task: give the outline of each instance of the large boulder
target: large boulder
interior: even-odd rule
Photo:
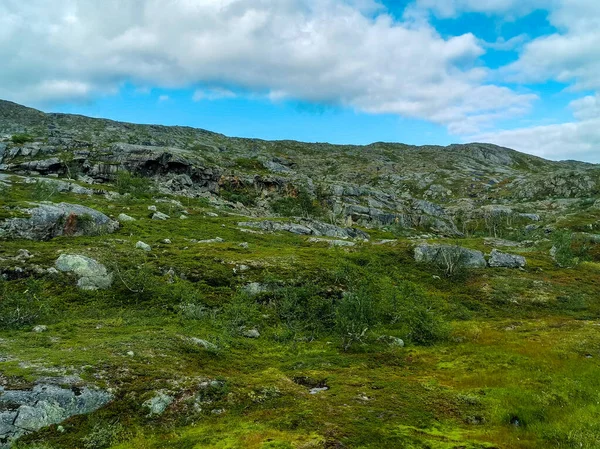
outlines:
[[[62,254],[55,262],[56,269],[63,272],[74,273],[79,279],[76,285],[83,290],[90,290],[107,289],[111,287],[113,279],[112,274],[107,271],[106,267],[93,259],[79,255],[74,255]]]
[[[415,260],[420,263],[443,263],[446,261],[451,261],[454,263],[459,263],[462,267],[469,268],[485,268],[487,264],[482,251],[473,250],[454,245],[430,244],[421,244],[415,247],[414,254]]]
[[[37,384],[30,390],[6,390],[0,386],[0,448],[8,448],[14,440],[24,435],[53,424],[57,424],[73,416],[90,413],[104,406],[112,400],[112,396],[104,391],[84,386],[74,385],[68,388],[61,386],[65,379],[57,379],[55,383],[52,379],[47,379],[42,383]]]
[[[520,268],[526,267],[526,260],[523,256],[510,254],[501,252],[493,248],[488,262],[490,267]]]
[[[0,238],[13,239],[48,240],[61,235],[79,236],[84,235],[100,235],[116,231],[119,227],[119,223],[100,212],[94,209],[80,205],[64,203],[31,203],[32,207],[20,211],[30,217],[11,218],[0,222]]]

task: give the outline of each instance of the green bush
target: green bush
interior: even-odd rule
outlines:
[[[287,196],[279,199],[271,203],[271,208],[273,212],[279,215],[291,217],[292,216],[312,217],[314,218],[323,216],[324,212],[319,202],[311,197],[305,190],[299,189],[297,193],[293,196]]]
[[[34,139],[33,137],[27,134],[16,134],[11,137],[11,141],[16,144],[20,145],[33,141]]]
[[[572,267],[577,265],[584,260],[588,259],[591,246],[588,242],[578,242],[574,240],[572,231],[566,230],[557,230],[552,233],[552,244],[553,242],[552,254],[557,265],[561,267]]]
[[[252,186],[248,186],[241,184],[234,184],[229,182],[222,185],[219,193],[221,197],[227,201],[235,203],[239,202],[245,206],[250,207],[255,206],[258,194]]]
[[[251,327],[257,324],[260,318],[260,312],[259,307],[252,297],[244,293],[239,293],[232,298],[223,308],[222,312],[219,318],[221,324],[223,328],[229,335],[234,336],[240,335],[245,328]]]
[[[239,158],[234,161],[237,167],[240,168],[248,170],[259,170],[264,169],[263,165],[260,161],[256,159],[246,158]]]
[[[378,323],[379,313],[378,303],[369,285],[366,283],[350,291],[343,295],[342,299],[337,303],[335,311],[335,329],[342,339],[342,346],[346,351],[355,343],[363,342],[371,328]]]
[[[38,201],[46,201],[50,199],[50,198],[57,193],[57,185],[50,181],[45,181],[38,179],[33,183],[31,191],[31,199]]]
[[[333,304],[331,300],[323,297],[315,286],[303,286],[301,287],[286,287],[278,291],[274,300],[278,316],[281,321],[287,329],[293,334],[307,334],[309,337],[314,338],[332,326],[334,317]]]
[[[422,288],[412,282],[404,281],[393,287],[385,290],[382,308],[385,323],[399,326],[403,332],[406,339],[416,344],[423,345],[431,345],[448,338],[450,328],[440,313],[436,308],[434,303]]]
[[[139,197],[149,197],[156,191],[155,187],[151,179],[142,176],[136,175],[124,170],[117,172],[115,184],[117,191],[121,194],[130,194]]]

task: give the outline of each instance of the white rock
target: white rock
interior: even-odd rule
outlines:
[[[151,246],[141,241],[138,241],[135,246],[137,249],[141,249],[147,252],[151,251]]]

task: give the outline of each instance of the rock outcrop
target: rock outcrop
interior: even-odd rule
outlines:
[[[73,385],[68,388],[64,386],[65,379],[47,379],[35,384],[31,390],[10,390],[0,387],[0,448],[7,448],[11,446],[11,442],[24,435],[38,430],[52,424],[57,424],[72,416],[90,413],[109,403],[112,399],[112,395],[104,391],[87,386]]]
[[[526,266],[526,261],[525,257],[519,255],[515,255],[501,252],[493,248],[488,263],[490,267],[518,268],[522,268]]]
[[[0,222],[0,238],[11,239],[48,240],[61,235],[75,236],[88,235],[100,235],[116,231],[120,224],[95,209],[79,205],[64,203],[31,203],[31,207],[18,211],[22,214],[30,216],[26,217],[10,218]]]
[[[482,252],[465,248],[460,246],[453,245],[431,244],[421,244],[415,247],[414,254],[415,260],[420,263],[444,263],[447,261],[460,265],[466,268],[485,268],[487,263]]]
[[[85,290],[90,290],[107,289],[111,287],[113,279],[113,275],[109,273],[106,267],[95,260],[81,255],[74,255],[62,254],[55,262],[56,269],[62,272],[75,274],[79,278],[77,284],[78,288]]]

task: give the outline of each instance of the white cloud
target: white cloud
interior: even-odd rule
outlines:
[[[577,121],[572,122],[501,131],[471,136],[468,140],[490,142],[549,159],[573,159],[596,163],[600,163],[600,95],[588,96],[571,102],[570,106]]]
[[[443,39],[426,21],[408,20],[404,22],[393,19],[376,0],[170,0],[133,0],[126,2],[119,0],[65,0],[61,2],[5,0],[0,3],[0,97],[33,104],[114,91],[127,81],[137,85],[170,88],[206,85],[218,88],[196,92],[195,100],[231,97],[220,86],[235,86],[246,91],[263,93],[273,98],[293,98],[324,104],[337,104],[372,113],[388,113],[425,119],[448,126],[452,132],[464,132],[491,125],[498,118],[527,110],[533,97],[485,82],[488,74],[475,63],[485,50],[472,33]],[[509,0],[494,0],[496,10]]]
[[[504,70],[504,74],[512,76],[514,80],[522,82],[543,82],[550,79],[573,84],[573,88],[581,90],[590,89],[600,89],[600,21],[600,2],[596,0],[563,0],[549,16],[549,20],[559,31],[551,35],[538,38],[525,45],[519,59]]]
[[[196,101],[208,100],[211,101],[222,99],[229,99],[237,97],[236,93],[230,90],[222,88],[211,88],[213,89],[200,90],[196,90],[193,95],[193,100]]]
[[[169,95],[160,95],[158,99],[159,102],[166,102],[170,100],[170,99]]]
[[[564,123],[488,133],[470,137],[469,141],[479,141],[493,143],[549,159],[560,160],[569,159],[600,163],[600,118],[578,122]]]

